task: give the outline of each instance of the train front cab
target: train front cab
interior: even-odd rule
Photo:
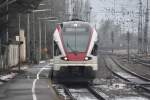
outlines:
[[[58,33],[60,37],[56,37],[61,39],[54,40],[54,65],[52,69],[51,75],[50,75],[53,81],[68,82],[83,82],[92,81],[96,76],[96,71],[98,70],[97,63],[97,58],[96,54],[97,48],[96,41],[93,41],[93,44],[91,40],[95,40],[89,37],[92,36],[90,31],[88,28],[90,27],[87,25],[80,25],[80,29],[77,28],[79,27],[76,27],[75,32],[69,32],[74,29],[72,29],[71,25],[67,24],[64,24],[62,30]],[[86,53],[89,52],[88,57]],[[80,31],[86,31],[81,33]],[[90,51],[88,51],[90,49],[92,50]],[[88,46],[91,45],[93,46]],[[56,38],[55,36],[54,38]],[[91,44],[89,44],[90,42]],[[88,50],[86,49],[88,48]],[[83,51],[87,51],[85,52]],[[60,45],[61,44],[63,45]],[[64,48],[66,49],[63,49]]]

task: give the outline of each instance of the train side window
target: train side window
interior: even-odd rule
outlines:
[[[63,23],[60,24],[61,30],[63,27]]]
[[[95,56],[97,55],[97,50],[98,48],[97,43],[95,43],[93,48],[91,54]]]
[[[56,42],[54,40],[54,56],[57,56],[61,54],[60,50]]]

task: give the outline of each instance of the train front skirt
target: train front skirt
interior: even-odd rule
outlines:
[[[93,56],[91,60],[87,61],[64,61],[60,59],[59,58],[61,57],[56,57],[54,60],[54,65],[51,71],[50,72],[50,78],[54,81],[61,81],[76,82],[92,81],[94,78],[95,80],[96,74],[97,69],[98,71],[97,66],[97,57],[95,56]]]
[[[52,74],[50,75],[52,80],[52,81],[57,82],[85,82],[92,81],[96,76],[96,71],[93,71],[91,67],[71,67],[67,66],[69,67],[62,67],[61,70],[57,71],[52,70],[50,73]]]

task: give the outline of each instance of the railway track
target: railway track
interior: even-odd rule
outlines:
[[[59,100],[148,100],[150,99],[145,99],[147,98],[141,96],[137,93],[133,91],[132,90],[131,88],[124,84],[119,84],[121,85],[117,84],[112,86],[107,86],[106,84],[94,85],[83,86],[79,85],[73,86],[72,85],[70,86],[55,84],[55,86],[53,86],[54,89],[58,95],[61,99]]]
[[[130,57],[133,59],[131,60],[137,63],[141,64],[145,66],[150,67],[150,62],[146,60],[140,58],[139,56],[135,55]]]
[[[141,76],[130,70],[126,68],[122,65],[116,60],[111,57],[108,57],[108,56],[104,58],[105,60],[106,65],[109,70],[115,75],[120,78],[130,83],[131,84],[135,85],[137,88],[140,88],[144,90],[148,93],[150,93],[150,79],[144,78],[146,77]]]
[[[150,67],[148,62],[150,61],[148,60],[143,60],[145,59],[138,58],[133,55],[131,56],[130,57],[130,61],[127,60],[127,58],[122,56],[116,57],[117,60],[120,61],[119,63],[124,66],[122,67],[128,69],[126,70],[132,71],[137,74],[141,76],[143,77],[141,78],[145,78],[144,79],[149,81],[150,77]]]
[[[115,59],[111,57],[111,58],[120,68],[129,73],[132,74],[132,75],[137,77],[140,78],[140,79],[145,81],[146,82],[150,82],[150,79],[146,77],[142,77],[144,76],[138,74],[133,71],[132,71],[126,67],[126,66],[119,63],[120,62]]]
[[[76,87],[78,86],[71,86],[71,87],[66,85],[62,85],[61,83],[61,85],[57,84],[56,83],[53,87],[56,92],[59,96],[64,98],[66,100],[86,100],[84,99],[91,100],[109,100],[105,98],[108,98],[105,94],[99,91],[95,88],[92,86],[89,85],[81,86]]]

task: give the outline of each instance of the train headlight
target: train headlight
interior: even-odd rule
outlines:
[[[63,59],[67,61],[69,59],[67,57],[63,57],[65,58]]]
[[[88,57],[85,57],[85,60],[88,60]]]

